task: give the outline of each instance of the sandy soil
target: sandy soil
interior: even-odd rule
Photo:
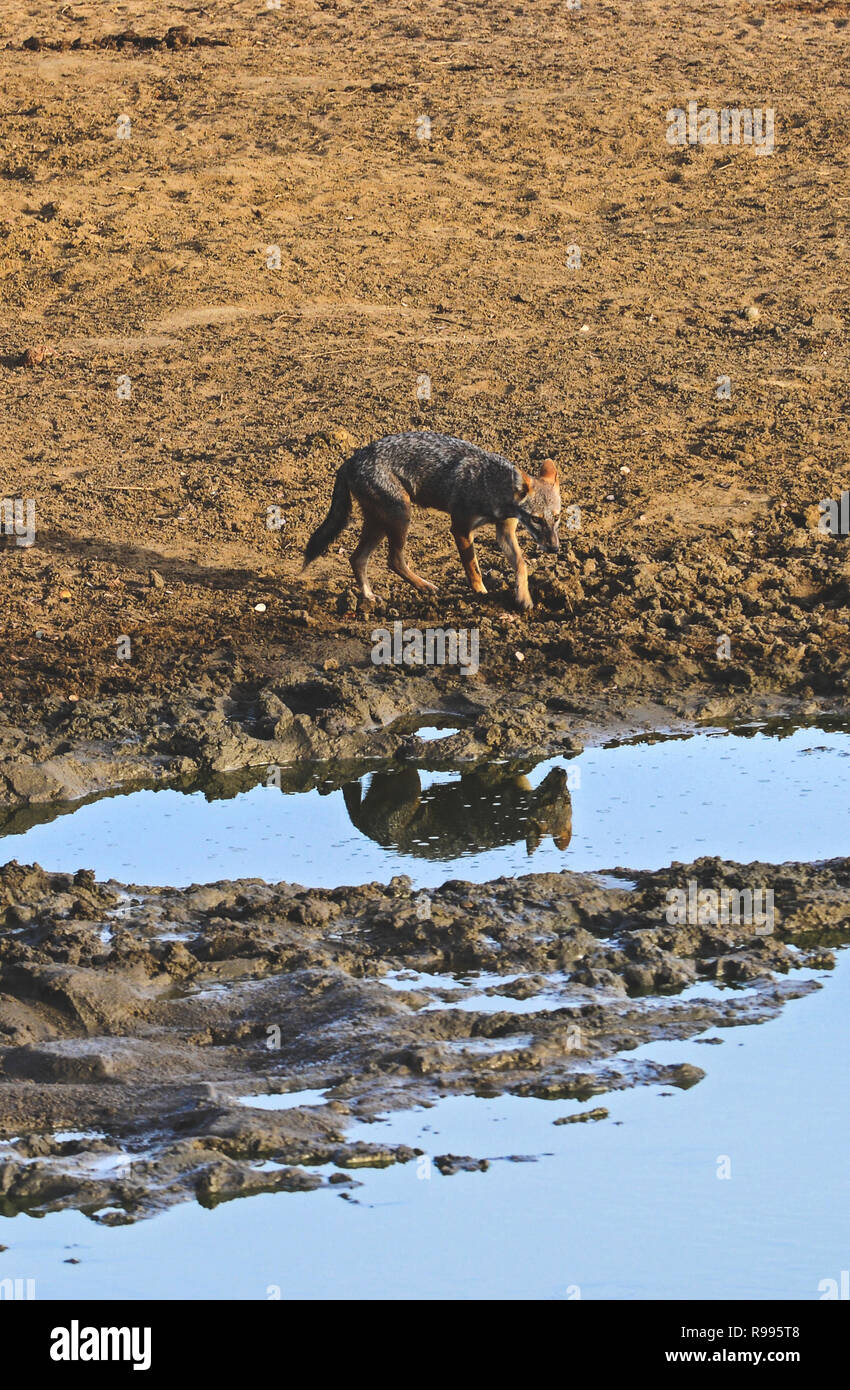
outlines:
[[[647,1],[631,5],[379,4],[210,0],[206,6],[10,3],[4,7],[4,119],[0,141],[0,378],[4,494],[36,503],[36,542],[25,548],[7,535],[0,564],[4,707],[19,716],[33,700],[172,692],[217,669],[264,678],[292,661],[369,668],[369,624],[351,615],[350,532],[302,581],[299,551],[327,506],[334,471],[353,445],[400,428],[434,427],[503,451],[531,469],[548,454],[561,465],[565,502],[580,506],[582,527],[558,559],[536,558],[531,618],[514,616],[501,560],[483,536],[484,571],[499,570],[484,603],[467,594],[444,516],[418,514],[410,543],[416,567],[439,582],[439,596],[426,603],[375,563],[384,614],[481,629],[481,683],[531,687],[544,673],[566,688],[664,694],[693,687],[847,696],[849,542],[818,536],[816,504],[847,484],[847,4]],[[776,109],[776,151],[667,144],[666,111],[689,101]],[[419,376],[431,378],[431,401],[416,400]],[[731,400],[716,399],[718,376],[731,378]],[[267,509],[278,505],[284,529],[267,529]],[[280,248],[280,269],[267,269],[267,247]],[[569,268],[568,246],[581,247],[581,269]],[[431,139],[417,138],[420,116],[431,118]]]

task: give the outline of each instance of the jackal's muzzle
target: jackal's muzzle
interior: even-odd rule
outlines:
[[[517,511],[518,522],[527,530],[541,550],[548,553],[557,553],[559,549],[559,540],[557,523],[553,525],[543,517],[533,514],[520,507]]]

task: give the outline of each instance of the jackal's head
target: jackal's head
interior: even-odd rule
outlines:
[[[557,767],[551,770],[532,796],[526,829],[526,846],[529,854],[533,852],[545,835],[552,835],[556,848],[562,851],[568,849],[572,834],[572,807],[567,774],[563,768]]]
[[[518,519],[542,550],[555,554],[559,548],[559,536],[558,532],[561,509],[561,502],[558,475],[552,460],[548,459],[543,462],[539,476],[534,478],[522,473],[522,484],[526,490],[519,497]]]

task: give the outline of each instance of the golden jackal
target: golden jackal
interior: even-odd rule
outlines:
[[[482,524],[495,523],[499,543],[515,568],[515,601],[524,612],[532,608],[525,561],[516,537],[518,523],[524,526],[543,550],[554,554],[559,548],[558,528],[561,508],[558,476],[552,459],[544,461],[538,478],[531,477],[507,459],[458,439],[429,432],[414,432],[385,437],[357,450],[337,471],[329,513],[305,546],[305,568],[328,549],[350,520],[354,496],[363,514],[362,532],[350,560],[363,604],[375,599],[367,574],[369,558],[385,535],[389,543],[389,568],[423,592],[437,587],[411,570],[403,553],[410,523],[411,503],[449,513],[451,528],[469,584],[476,593],[486,594],[474,548],[474,533]]]

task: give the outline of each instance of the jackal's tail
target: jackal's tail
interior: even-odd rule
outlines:
[[[352,501],[346,474],[346,463],[337,472],[329,511],[326,517],[309,539],[305,548],[303,569],[307,568],[313,561],[325,552],[349,522],[352,511]]]

